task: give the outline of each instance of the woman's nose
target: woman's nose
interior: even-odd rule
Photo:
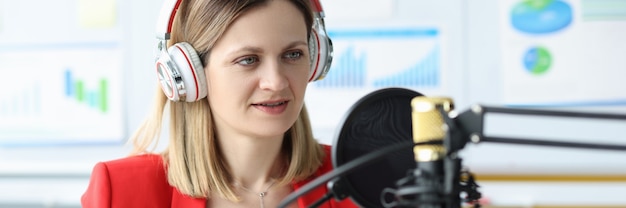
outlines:
[[[266,63],[260,71],[260,80],[259,87],[264,90],[280,91],[288,86],[288,81],[283,69],[279,63],[275,62],[267,63]]]

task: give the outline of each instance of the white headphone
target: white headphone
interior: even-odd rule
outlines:
[[[156,70],[161,87],[166,96],[172,101],[181,101],[192,102],[197,101],[207,96],[206,79],[202,62],[196,51],[189,43],[183,42],[176,43],[168,48],[166,43],[170,38],[173,20],[182,0],[164,0],[164,1],[157,24],[157,38],[160,40],[158,44],[159,53],[156,58]],[[332,61],[332,54],[333,50],[332,43],[326,32],[323,19],[324,14],[319,0],[310,0],[315,12],[314,20],[309,41],[309,50],[311,57],[311,65],[309,82],[323,79],[328,72]]]

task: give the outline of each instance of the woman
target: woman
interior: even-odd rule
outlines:
[[[313,14],[308,0],[267,0],[263,1],[201,0],[178,1],[173,5],[171,35],[167,50],[157,61],[164,92],[158,92],[154,111],[132,137],[135,149],[130,157],[96,164],[89,185],[81,201],[85,207],[276,207],[283,198],[311,180],[332,169],[328,146],[318,144],[313,137],[304,102],[304,96],[312,69],[309,51],[309,39],[313,22]],[[161,154],[148,153],[150,148],[158,139],[164,111],[169,104],[170,134],[168,148]],[[320,187],[295,202],[291,207],[306,207],[327,193],[326,187]],[[339,202],[331,199],[321,207],[356,207],[349,199]]]

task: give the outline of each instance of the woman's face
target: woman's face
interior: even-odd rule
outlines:
[[[211,50],[208,63],[205,69],[208,82],[208,98],[219,134],[224,135],[243,134],[249,136],[265,138],[274,138],[281,137],[290,128],[297,118],[302,107],[309,74],[309,62],[307,29],[303,15],[292,3],[282,0],[273,0],[262,6],[254,8],[246,12],[235,21]]]

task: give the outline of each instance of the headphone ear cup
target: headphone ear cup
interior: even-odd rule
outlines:
[[[318,33],[314,28],[311,30],[311,34],[309,38],[309,48],[311,64],[310,75],[309,82],[311,82],[323,79],[329,71],[332,60],[332,44],[331,40],[327,37],[325,33]]]
[[[186,91],[185,101],[190,102],[197,101],[207,96],[207,91],[206,78],[203,65],[201,60],[194,48],[189,43],[181,42],[173,45],[168,48],[168,54],[181,75],[182,80]]]
[[[179,101],[178,91],[176,85],[177,85],[176,78],[174,75],[175,71],[173,71],[171,63],[169,56],[164,49],[157,58],[156,63],[156,67],[157,77],[161,86],[162,90],[168,99],[172,101]]]

